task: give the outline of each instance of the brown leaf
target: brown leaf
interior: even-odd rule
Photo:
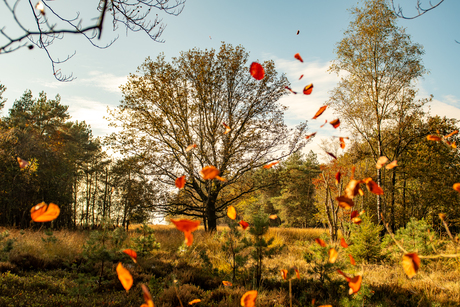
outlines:
[[[296,274],[296,278],[300,280],[300,274],[298,269],[296,268],[294,269]]]
[[[454,131],[443,137],[447,139],[448,138],[458,133],[459,131],[458,130],[454,130]]]
[[[362,219],[358,217],[354,217],[356,218],[352,218],[352,222],[355,224],[360,225],[362,221]]]
[[[338,202],[338,205],[342,208],[347,209],[345,210],[351,209],[354,205],[354,204],[353,200],[345,196],[339,196],[335,198]]]
[[[308,135],[305,137],[307,140],[312,137],[314,137],[317,133],[318,132],[313,132],[315,133],[312,133]]]
[[[343,137],[339,137],[340,145],[341,148],[344,149],[345,149],[346,144]]]
[[[411,278],[416,275],[420,267],[420,259],[417,254],[418,253],[409,253],[404,255],[403,256],[402,264],[405,272],[408,277]]]
[[[334,159],[337,160],[337,157],[333,154],[329,152],[325,152]]]
[[[453,189],[458,192],[460,193],[460,183],[456,183],[453,185]]]
[[[335,174],[335,180],[337,186],[340,182],[341,178],[341,173],[340,171]]]
[[[232,283],[228,281],[222,281],[222,282],[225,287],[229,287],[232,286]]]
[[[146,304],[141,305],[141,307],[143,306],[150,307],[154,307],[154,306],[151,295],[147,287],[143,284],[141,284],[142,289],[143,293],[143,297]]]
[[[378,185],[378,184],[373,181],[371,177],[367,178],[362,181],[365,182],[367,187],[370,192],[376,195],[383,195],[384,193],[383,189],[379,186]]]
[[[360,180],[351,179],[347,185],[345,189],[345,197],[352,199],[359,193],[359,184],[363,182]]]
[[[355,210],[356,211],[352,211],[350,217],[352,219],[358,216],[359,216],[359,212]]]
[[[290,87],[286,86],[284,87],[292,93],[295,94],[297,94],[297,92],[293,91]]]

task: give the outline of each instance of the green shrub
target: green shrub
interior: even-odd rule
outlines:
[[[157,242],[154,234],[154,230],[145,223],[140,227],[135,230],[140,235],[131,239],[132,243],[133,243],[132,247],[136,251],[138,255],[146,255],[150,253],[154,250],[160,249],[160,243]]]
[[[348,249],[348,253],[352,254],[356,262],[375,263],[382,259],[380,239],[379,234],[383,229],[383,225],[377,225],[372,222],[370,218],[367,214],[361,214],[360,217],[362,221],[359,225],[353,224],[351,227],[351,232],[349,240],[350,242]]]

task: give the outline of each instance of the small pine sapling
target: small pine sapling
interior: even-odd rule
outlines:
[[[375,263],[381,260],[382,256],[381,251],[382,251],[380,241],[380,234],[383,229],[383,225],[377,225],[372,222],[370,217],[365,213],[360,215],[361,220],[360,224],[353,224],[351,227],[351,232],[349,240],[354,243],[348,248],[350,254],[352,254],[355,260],[358,262]]]
[[[228,222],[229,230],[224,232],[222,236],[224,242],[222,246],[222,251],[227,255],[230,262],[231,267],[232,271],[232,283],[236,282],[236,279],[238,268],[243,267],[246,263],[249,257],[241,255],[242,251],[247,247],[242,240],[243,236],[243,232],[239,230],[239,224],[234,220],[227,218]]]
[[[145,223],[141,227],[137,228],[135,232],[139,234],[139,236],[131,239],[133,245],[133,249],[140,255],[146,255],[155,250],[160,249],[160,243],[156,241],[154,233],[155,231]]]

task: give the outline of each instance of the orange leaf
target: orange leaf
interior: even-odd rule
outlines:
[[[258,62],[253,62],[250,67],[250,74],[257,80],[261,80],[263,79],[265,74],[264,69],[261,64],[257,63]]]
[[[193,304],[201,302],[201,299],[195,299],[193,300],[188,303],[189,305],[193,305]]]
[[[229,133],[232,129],[224,122],[222,123],[223,125],[226,129],[224,133],[225,134]]]
[[[192,232],[196,230],[197,230],[200,223],[200,221],[194,221],[185,219],[177,220],[172,220],[171,218],[171,222],[175,224],[176,228],[184,233],[185,238],[185,242],[187,246],[191,246],[193,242],[193,237]]]
[[[335,180],[337,186],[340,182],[341,178],[341,173],[339,172],[338,171],[335,175]]]
[[[347,281],[348,281],[348,282],[352,279],[349,277],[339,269],[337,269],[337,272],[343,276],[344,276]]]
[[[388,169],[392,169],[397,166],[397,160],[395,160],[385,166],[386,168],[386,169],[390,170]]]
[[[344,238],[341,238],[341,242],[340,243],[343,248],[348,248],[348,244],[346,242]]]
[[[367,187],[370,192],[376,195],[382,195],[384,194],[383,190],[378,184],[373,181],[371,177],[370,177],[363,180],[365,182]]]
[[[302,79],[304,75],[302,74],[299,78],[300,81]]]
[[[343,137],[339,137],[340,145],[341,148],[344,149],[346,145],[346,144]]]
[[[338,252],[333,248],[332,248],[328,250],[329,260],[330,263],[335,263],[336,260],[338,256]]]
[[[196,144],[192,144],[188,146],[187,145],[186,152],[187,152],[197,147],[197,145]]]
[[[137,263],[137,254],[134,250],[130,249],[126,249],[122,251],[124,252],[122,253],[124,253],[131,257],[132,260],[136,263]]]
[[[356,218],[352,218],[352,222],[358,225],[360,225],[362,221],[362,219],[358,217],[354,217]]]
[[[150,307],[154,307],[154,306],[151,295],[147,287],[143,284],[141,284],[142,289],[143,293],[143,297],[146,303],[146,304],[141,305],[141,307],[143,306]]]
[[[427,140],[434,141],[441,141],[441,138],[439,136],[433,135],[427,135]]]
[[[313,132],[315,133],[312,133],[308,135],[305,137],[307,140],[312,137],[314,137],[317,133],[318,132]]]
[[[180,177],[175,180],[175,186],[180,189],[184,188],[184,187],[186,183],[185,175],[184,175]]]
[[[300,274],[297,268],[293,269],[295,270],[297,280],[298,279],[300,279]]]
[[[231,205],[230,205],[227,210],[227,215],[230,219],[235,220],[237,216],[237,213],[235,208]]]
[[[342,208],[347,209],[345,210],[351,209],[354,205],[354,204],[353,200],[345,196],[339,196],[335,198],[338,202],[338,205]]]
[[[402,262],[403,268],[406,274],[409,278],[411,278],[416,275],[420,267],[420,259],[417,254],[418,253],[410,253],[408,254],[404,254]]]
[[[294,94],[297,94],[297,92],[293,91],[290,87],[286,86],[285,87],[285,88]]]
[[[132,287],[133,281],[132,275],[131,275],[129,271],[122,266],[121,262],[120,261],[116,269],[118,277],[122,285],[125,289],[128,292],[131,287]]]
[[[288,279],[287,278],[287,272],[288,274],[287,270],[283,269],[279,270],[281,271],[281,275],[284,280]]]
[[[438,215],[440,219],[444,221],[446,217],[446,214],[442,213],[439,213]]]
[[[352,179],[347,185],[345,189],[345,197],[352,199],[359,193],[359,184],[363,182],[360,180],[358,180]]]
[[[271,216],[270,214],[269,219],[275,220],[278,219],[278,216],[274,214],[272,215]]]
[[[358,216],[359,216],[359,212],[355,210],[356,211],[352,211],[351,214],[350,218],[352,219]]]
[[[228,281],[222,281],[223,285],[227,287],[233,286],[232,285],[232,283]]]
[[[338,119],[336,119],[330,122],[330,123],[335,129],[339,127],[340,125],[340,120]]]
[[[241,299],[241,306],[246,307],[254,307],[255,305],[255,301],[257,297],[257,293],[258,294],[256,290],[251,290],[253,291],[249,291],[244,294]]]
[[[298,60],[303,63],[303,60],[299,53],[296,53],[294,56],[294,58]]]
[[[316,237],[315,242],[321,246],[321,247],[325,247],[327,246],[325,242],[321,238],[317,238]]]
[[[309,84],[308,85],[304,87],[303,92],[306,95],[310,95],[312,93],[313,89],[313,84],[311,83]]]
[[[48,222],[54,220],[59,216],[60,212],[60,210],[58,206],[52,203],[51,202],[48,206],[45,202],[42,202],[31,208],[31,217],[34,222]]]
[[[312,119],[316,119],[317,118],[326,110],[327,106],[327,105],[323,106],[317,111],[317,112]]]
[[[19,164],[19,166],[22,170],[23,169],[28,166],[29,166],[29,162],[18,157],[17,156],[17,160]]]
[[[348,284],[350,288],[350,294],[355,293],[357,293],[360,289],[362,280],[362,276],[360,275],[358,275],[352,278],[348,281]]]
[[[203,168],[200,172],[201,177],[206,180],[210,180],[216,178],[220,173],[220,171],[216,168],[215,167],[210,165]]]
[[[225,182],[227,180],[224,178],[219,176],[215,176],[215,180],[216,179],[222,182]]]
[[[239,223],[239,225],[244,229],[242,230],[246,230],[249,226],[249,223],[245,221],[241,220]]]
[[[356,265],[356,263],[352,255],[350,254],[349,253],[350,262],[352,265]]]
[[[269,169],[274,166],[278,164],[279,162],[280,161],[275,161],[273,162],[268,164],[262,167],[265,169]]]
[[[379,169],[388,161],[388,158],[384,156],[380,156],[382,157],[379,157],[376,164],[376,168]]]
[[[332,307],[332,305],[319,305],[321,306],[317,306],[320,307]]]
[[[326,118],[324,125],[323,123],[320,127],[321,128],[323,128],[326,124],[328,122]]]
[[[453,189],[458,192],[460,193],[460,183],[456,183],[453,185]]]
[[[448,138],[458,133],[460,131],[457,130],[455,130],[449,134],[445,136],[444,137],[444,138]]]

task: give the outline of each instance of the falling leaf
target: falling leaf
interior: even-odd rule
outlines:
[[[388,158],[384,156],[380,156],[382,157],[379,157],[377,161],[376,166],[377,169],[381,169],[381,168],[388,160]]]
[[[299,78],[300,81],[302,79],[304,75],[302,74]]]
[[[257,63],[258,62],[253,62],[250,67],[250,74],[257,80],[261,80],[263,79],[265,74],[264,69],[261,64]]]
[[[228,281],[222,281],[223,285],[227,287],[233,286],[232,285],[232,283]]]
[[[452,142],[451,147],[455,149],[457,148],[456,142],[454,142],[456,141]]]
[[[352,219],[358,216],[359,216],[359,212],[355,210],[356,211],[352,211],[350,217]]]
[[[322,128],[327,124],[328,120],[326,119],[324,123],[325,124],[323,124],[319,127]]]
[[[300,280],[300,274],[298,269],[296,268],[294,269],[296,274],[296,278]]]
[[[334,159],[337,160],[337,157],[333,154],[329,152],[325,152]]]
[[[341,178],[341,172],[337,172],[335,175],[335,180],[337,186],[340,182]]]
[[[356,263],[352,255],[350,254],[349,253],[350,262],[352,265],[356,265]]]
[[[242,230],[246,230],[249,226],[249,223],[245,221],[241,220],[239,223],[239,225],[244,229]]]
[[[296,53],[294,56],[294,58],[298,60],[303,63],[303,60],[299,53]]]
[[[230,205],[227,210],[227,215],[230,219],[235,220],[237,215],[236,209],[231,205]]]
[[[17,160],[19,164],[19,166],[22,170],[23,169],[31,164],[29,162],[18,157],[17,156]]]
[[[325,247],[327,246],[325,242],[321,238],[317,238],[316,237],[315,242],[321,246],[321,247]]]
[[[187,152],[197,147],[197,145],[196,144],[192,144],[188,146],[187,145],[186,152]]]
[[[340,145],[341,148],[344,149],[346,145],[346,144],[343,137],[339,137]]]
[[[427,140],[434,141],[441,141],[441,138],[439,136],[433,135],[427,135]]]
[[[35,8],[40,11],[40,12],[43,16],[44,14],[45,16],[44,5],[42,1],[40,1],[36,4]]]
[[[329,263],[335,263],[336,260],[338,256],[338,252],[333,248],[330,248],[328,251],[329,259]]]
[[[272,215],[271,216],[270,214],[269,219],[275,220],[278,219],[278,216],[274,214]]]
[[[193,242],[193,237],[192,232],[198,229],[198,227],[200,223],[200,221],[195,221],[186,219],[176,220],[172,220],[171,218],[171,222],[175,224],[176,228],[184,233],[185,238],[185,242],[187,246],[191,246]]]
[[[403,255],[403,259],[402,262],[403,268],[406,274],[410,279],[414,276],[415,276],[418,271],[420,267],[420,259],[417,254],[418,253],[410,253]]]
[[[130,249],[126,249],[122,251],[124,252],[122,253],[124,253],[131,257],[132,260],[136,263],[137,263],[137,254],[134,250]]]
[[[332,305],[319,305],[321,306],[317,306],[320,307],[332,307]]]
[[[301,30],[297,30],[297,35],[299,35],[300,31]]]
[[[193,305],[193,304],[201,302],[201,299],[195,299],[193,300],[188,303],[189,305]]]
[[[385,168],[389,170],[392,169],[397,166],[397,160],[395,160],[385,166]]]
[[[222,182],[225,182],[227,180],[225,178],[218,176],[217,176],[214,178]]]
[[[281,275],[284,280],[288,279],[287,278],[287,275],[288,271],[284,269],[279,270],[281,271]]]
[[[255,305],[255,301],[257,297],[258,292],[255,290],[251,290],[253,291],[249,291],[244,294],[241,299],[241,306],[246,307],[254,307]]]
[[[154,306],[151,295],[147,287],[143,284],[141,284],[142,289],[143,293],[143,297],[145,302],[146,302],[146,306],[145,304],[141,305],[141,307],[143,306],[150,307],[154,307]]]
[[[285,88],[294,94],[297,94],[297,92],[293,91],[290,87],[286,86],[285,87]]]
[[[335,198],[338,202],[339,207],[343,208],[347,210],[351,209],[354,205],[354,201],[346,196],[339,196]]]
[[[327,106],[327,105],[323,106],[316,112],[316,113],[312,119],[316,119],[317,118],[326,110]]]
[[[312,93],[313,89],[313,84],[312,83],[308,84],[303,90],[303,93],[306,95],[310,95]],[[317,116],[319,116],[318,114]],[[315,119],[314,117],[313,119]]]
[[[349,183],[347,185],[345,189],[345,196],[348,198],[353,199],[359,192],[359,184],[363,182],[360,180],[351,179]]]
[[[131,275],[129,271],[122,266],[121,262],[120,261],[116,269],[118,277],[122,285],[125,289],[128,292],[131,287],[132,287],[133,281],[132,275]]]
[[[337,272],[343,276],[344,276],[347,281],[348,281],[348,282],[352,279],[349,277],[339,269],[337,269]]]
[[[308,140],[310,138],[314,137],[317,133],[318,132],[313,132],[315,133],[312,133],[306,136],[305,138]]]
[[[384,193],[383,189],[369,177],[369,178],[364,179],[363,182],[367,184],[366,185],[369,191],[374,194],[377,195],[383,195]]]
[[[201,177],[206,180],[210,180],[216,178],[220,173],[220,171],[213,166],[210,165],[203,168],[200,172]]]
[[[443,137],[447,139],[448,138],[458,133],[459,131],[458,130],[454,130],[454,131]]]
[[[31,208],[31,217],[34,222],[48,222],[54,220],[59,216],[60,212],[60,208],[56,205],[54,203],[50,203],[48,206],[45,202],[42,202]]]
[[[274,166],[278,164],[279,162],[280,161],[275,161],[273,162],[268,164],[262,167],[265,169],[269,169]]]
[[[226,129],[224,133],[225,134],[229,133],[232,129],[224,122],[222,123],[223,125]]]
[[[348,248],[348,244],[346,242],[344,238],[341,238],[341,240],[340,245],[344,248]]]
[[[446,214],[442,213],[439,213],[438,215],[440,219],[444,221],[446,217]]]
[[[453,189],[458,192],[460,193],[460,183],[456,183],[453,185]]]
[[[362,189],[360,188],[359,187],[358,192],[360,196],[364,196],[364,193]]]
[[[360,225],[362,221],[362,219],[358,217],[354,217],[356,218],[352,218],[352,222],[357,225]]]
[[[330,123],[335,129],[339,127],[340,125],[340,120],[338,119],[336,119],[330,122]]]
[[[186,183],[185,175],[184,175],[180,177],[175,180],[175,186],[180,189],[184,188],[184,187]]]
[[[349,286],[351,291],[349,292],[350,294],[357,293],[360,289],[362,280],[362,276],[361,275],[357,275],[349,280],[348,283]]]

